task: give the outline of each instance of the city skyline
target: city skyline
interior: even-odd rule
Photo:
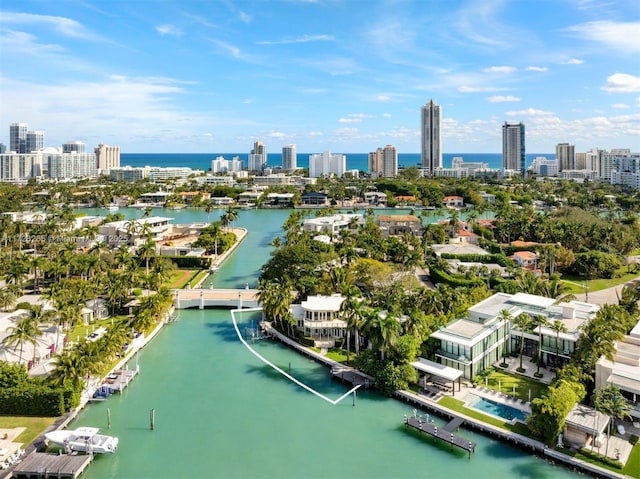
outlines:
[[[0,74],[0,126],[20,122],[38,127],[50,147],[77,139],[89,145],[119,145],[122,152],[247,152],[256,141],[262,141],[272,152],[294,143],[299,151],[370,152],[379,145],[394,144],[400,153],[420,153],[420,108],[432,97],[442,106],[441,130],[442,152],[500,152],[502,123],[526,123],[528,151],[552,152],[558,143],[574,144],[577,153],[594,148],[640,150],[640,39],[640,6],[634,1],[577,0],[526,2],[505,1],[429,2],[353,2],[337,0],[291,0],[284,2],[182,2],[175,4],[110,1],[108,12],[102,3],[66,1],[51,3],[29,0],[0,7],[0,41],[3,59]],[[6,130],[1,128],[0,142],[10,145]],[[553,15],[539,14],[553,8]]]

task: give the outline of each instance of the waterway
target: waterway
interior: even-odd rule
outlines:
[[[550,479],[576,477],[575,473],[492,439],[463,429],[459,434],[478,444],[476,452],[469,460],[466,453],[404,429],[403,414],[412,414],[412,406],[368,391],[358,392],[354,408],[352,396],[334,406],[305,391],[260,362],[237,339],[228,310],[181,311],[177,322],[167,326],[137,357],[141,373],[121,395],[88,406],[72,426],[93,425],[121,439],[116,455],[99,455],[83,476],[89,479],[116,478],[356,478],[472,477]],[[213,277],[215,287],[243,287],[245,283],[256,284],[260,266],[269,259],[271,238],[282,232],[281,226],[289,212],[280,210],[250,210],[241,212],[236,225],[248,228],[250,234],[239,248]],[[338,398],[348,387],[331,380],[325,368],[271,341],[262,341],[254,345],[262,355],[331,398]],[[154,214],[176,217],[176,223],[206,220],[206,214],[196,210],[158,211]],[[244,326],[252,326],[256,314],[243,313]],[[139,216],[141,212],[127,209],[122,211],[129,217]],[[150,410],[155,410],[155,428],[150,428]],[[111,431],[107,431],[107,407],[111,414]]]

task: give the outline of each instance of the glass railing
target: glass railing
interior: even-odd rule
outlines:
[[[436,354],[459,362],[465,364],[469,364],[471,363],[471,359],[464,356],[457,355],[446,351],[441,349],[436,350]]]

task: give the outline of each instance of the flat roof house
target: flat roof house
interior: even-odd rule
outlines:
[[[343,229],[355,228],[364,224],[364,217],[360,214],[336,214],[331,215],[305,219],[303,222],[303,230],[310,232],[330,234],[336,234]]]
[[[598,309],[597,305],[573,301],[556,305],[554,299],[522,293],[513,294],[497,293],[468,309],[468,317],[455,320],[445,327],[433,333],[431,337],[440,340],[440,347],[435,354],[441,364],[459,369],[469,380],[496,362],[509,351],[519,351],[523,334],[513,327],[511,323],[503,318],[501,312],[506,309],[513,320],[522,312],[532,316],[540,315],[545,316],[550,322],[561,321],[565,326],[568,332],[557,334],[548,327],[542,327],[542,361],[559,367],[567,362],[574,350],[580,333],[580,326],[595,315]],[[538,327],[524,334],[524,355],[536,357],[538,350]]]
[[[381,215],[376,218],[377,225],[381,228],[384,237],[402,235],[405,233],[409,233],[415,235],[420,235],[422,231],[422,223],[420,219],[413,215]]]
[[[621,393],[632,405],[631,411],[629,411],[635,422],[640,422],[640,320],[629,334],[625,336],[622,340],[616,343],[616,351],[612,361],[602,356],[596,364],[596,389],[603,388],[610,384],[619,388]]]

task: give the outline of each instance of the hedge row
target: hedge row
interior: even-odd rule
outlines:
[[[486,255],[478,254],[457,254],[444,253],[440,256],[444,259],[456,259],[462,262],[494,263],[503,267],[516,266],[516,263],[503,254],[490,254]]]
[[[36,385],[23,385],[22,387],[12,388],[4,388],[0,390],[0,414],[19,416],[57,417],[63,415],[67,411],[79,405],[80,401],[80,394],[70,389],[51,388],[46,386]]]
[[[579,452],[583,455],[589,458],[603,463],[607,465],[621,470],[624,466],[620,461],[616,460],[602,454],[601,454],[584,447],[579,449]]]
[[[434,267],[430,265],[429,269],[430,273],[430,279],[435,283],[444,283],[449,285],[453,287],[473,287],[478,286],[485,283],[481,278],[468,279],[460,276],[455,276]]]
[[[202,257],[180,256],[162,256],[163,258],[167,258],[175,264],[177,268],[182,269],[209,269],[212,260],[208,257]]]

